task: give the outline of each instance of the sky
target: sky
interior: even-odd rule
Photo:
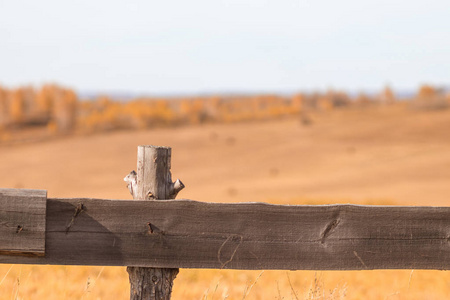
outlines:
[[[11,87],[29,84],[37,86],[46,83],[57,83],[80,91],[123,92],[147,94],[167,94],[231,92],[290,92],[334,89],[352,91],[380,90],[386,85],[402,90],[416,90],[420,84],[450,85],[450,3],[446,0],[417,1],[413,0],[333,0],[249,0],[131,1],[79,0],[75,1],[31,0],[12,1],[0,0],[0,85]]]

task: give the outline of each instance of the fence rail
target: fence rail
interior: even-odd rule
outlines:
[[[367,206],[355,205],[298,205],[292,206],[261,203],[207,203],[188,200],[143,201],[88,199],[78,198],[70,199],[46,198],[45,191],[9,189],[0,189],[0,220],[1,228],[0,263],[78,265],[131,266],[166,268],[181,268],[325,270],[404,269],[450,269],[450,207]],[[37,196],[46,205],[30,206]]]

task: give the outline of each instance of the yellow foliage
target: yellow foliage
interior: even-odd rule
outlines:
[[[125,101],[113,100],[107,96],[101,96],[93,100],[79,101],[77,94],[72,90],[54,85],[45,85],[39,89],[35,90],[29,87],[18,89],[11,91],[0,88],[0,124],[7,128],[21,126],[43,126],[51,135],[60,132],[71,132],[76,130],[80,132],[92,132],[122,129],[140,129],[164,126],[177,126],[183,124],[201,124],[207,122],[237,122],[257,120],[266,120],[288,116],[304,114],[306,110],[315,109],[326,110],[350,104],[348,95],[342,92],[329,91],[324,95],[316,93],[311,95],[299,93],[289,97],[277,95],[260,95],[212,96],[168,99],[160,98],[147,98],[143,97]],[[374,103],[369,96],[361,96],[356,99],[361,103]],[[385,97],[393,97],[392,91],[385,89]],[[429,95],[430,88],[424,88],[421,93]]]
[[[424,100],[428,100],[432,98],[436,95],[436,92],[435,88],[429,85],[422,85],[419,90],[418,93],[418,98]]]
[[[45,85],[47,86],[43,86],[36,96],[37,108],[38,111],[41,112],[48,114],[51,112],[54,100],[53,96],[54,94],[54,87],[49,85]]]
[[[20,89],[16,89],[18,90],[13,91],[11,95],[9,110],[9,115],[12,121],[13,122],[17,123],[23,120],[24,116],[24,100],[22,91]]]

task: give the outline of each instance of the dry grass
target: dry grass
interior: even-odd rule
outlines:
[[[223,124],[132,132],[118,132],[104,135],[71,137],[39,143],[0,147],[0,181],[2,187],[40,188],[47,189],[50,197],[89,197],[131,199],[122,179],[136,164],[136,146],[140,144],[169,145],[173,147],[173,176],[181,178],[187,187],[179,197],[208,201],[232,202],[243,201],[264,201],[283,204],[318,204],[335,203],[433,205],[448,205],[450,169],[450,111],[416,112],[400,106],[388,108],[335,111],[310,116],[313,121],[310,126],[303,126],[299,119],[243,124]],[[182,269],[175,282],[173,299],[446,299],[450,293],[450,273],[441,271],[400,270],[384,271],[297,271],[293,272],[277,271],[189,270]],[[125,268],[111,267],[92,267],[0,265],[0,299],[128,299],[129,285]]]
[[[399,270],[385,271],[324,271],[320,272],[308,271],[263,271],[211,270],[197,270],[183,269],[175,281],[173,299],[287,299],[314,300],[321,299],[446,299],[450,293],[450,273],[442,271]],[[84,267],[62,266],[42,266],[0,265],[0,275],[8,273],[0,287],[0,299],[129,299],[128,275],[123,267]]]

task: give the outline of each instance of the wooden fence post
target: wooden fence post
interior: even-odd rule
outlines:
[[[171,148],[167,147],[149,146],[138,146],[137,173],[133,171],[123,179],[128,182],[128,187],[135,200],[155,200],[174,199],[179,191],[185,187],[180,180],[172,183],[170,168],[171,168]],[[162,268],[155,268],[130,266],[126,268],[129,274],[130,284],[130,300],[145,300],[150,299],[155,300],[166,299],[170,300],[173,282],[180,269]],[[150,233],[152,230],[151,220],[148,224]]]

